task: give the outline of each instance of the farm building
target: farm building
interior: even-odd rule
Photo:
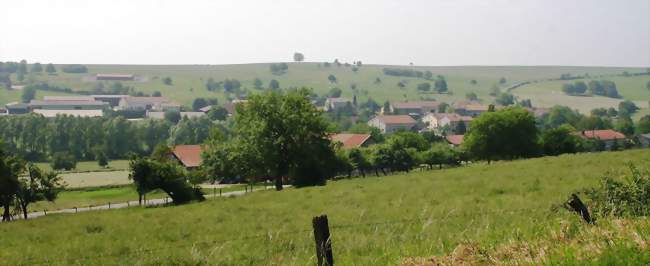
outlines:
[[[42,109],[34,109],[33,112],[34,113],[42,115],[47,118],[54,118],[59,115],[63,115],[79,117],[100,117],[104,115],[102,110],[64,110]]]
[[[99,74],[99,73],[95,75],[96,80],[100,80],[119,81],[131,81],[135,79],[134,75],[130,74]]]
[[[109,106],[107,102],[97,101],[93,100],[31,100],[29,104],[29,108],[33,110],[37,109],[60,110],[103,110],[108,109]]]
[[[453,146],[461,146],[464,140],[464,135],[448,135],[446,136],[445,137],[446,141]]]
[[[205,113],[201,112],[180,112],[180,114],[181,118],[186,117],[191,119],[192,118],[196,118],[200,117],[205,116]],[[165,112],[147,112],[146,115],[147,118],[156,119],[164,119],[165,117]]]
[[[650,148],[650,133],[646,133],[648,134],[640,134],[638,137],[638,139],[642,147],[649,148]]]
[[[329,137],[334,142],[340,142],[343,149],[350,149],[354,148],[365,147],[373,143],[371,139],[370,140],[371,135],[367,134],[359,134],[343,133],[338,134],[334,134]]]
[[[390,113],[397,115],[403,115],[420,116],[425,115],[429,113],[433,113],[437,112],[439,107],[440,103],[436,101],[417,101],[413,102],[396,102],[390,104]]]
[[[483,113],[488,111],[489,107],[489,105],[485,105],[475,102],[460,102],[455,104],[454,105],[454,109],[456,113],[466,116],[470,116],[475,117]],[[497,107],[498,110],[501,107]]]
[[[577,132],[573,132],[573,134],[581,137],[586,139],[603,141],[605,146],[605,150],[611,150],[614,143],[619,144],[617,145],[622,145],[626,138],[624,134],[614,130],[608,129],[604,130],[586,130]]]
[[[28,104],[22,103],[13,102],[5,105],[6,110],[6,114],[11,115],[22,114],[26,114],[30,112],[30,109]]]
[[[236,106],[240,104],[244,104],[248,101],[246,100],[234,100],[232,101],[224,104],[224,107],[228,113],[229,116],[231,116],[235,114],[236,112]]]
[[[169,100],[165,97],[136,97],[130,96],[121,98],[117,107],[120,110],[132,110],[130,111],[139,110],[167,111],[180,111],[180,105]]]
[[[202,161],[201,155],[202,151],[201,145],[177,145],[172,149],[172,153],[171,155],[172,159],[178,162],[186,168],[191,169],[197,168],[201,165]]]
[[[422,122],[427,123],[427,129],[431,130],[435,130],[439,131],[446,127],[447,128],[455,132],[461,122],[465,124],[465,130],[468,130],[471,122],[474,119],[470,116],[464,116],[454,113],[429,113],[422,118]]]
[[[349,99],[345,98],[327,98],[325,102],[324,110],[327,111],[332,111],[346,107],[349,103],[350,106],[353,102]]]
[[[412,130],[416,124],[416,121],[411,117],[407,115],[379,115],[370,120],[367,124],[373,127],[379,128],[382,133],[392,133],[401,130]]]

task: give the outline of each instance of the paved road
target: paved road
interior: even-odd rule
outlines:
[[[134,201],[130,201],[121,203],[116,203],[104,205],[100,205],[91,207],[86,207],[74,209],[64,209],[49,211],[45,212],[45,211],[34,212],[28,213],[28,219],[30,219],[52,214],[72,214],[80,212],[95,211],[99,211],[104,210],[125,208],[130,207],[138,207],[138,200]],[[152,206],[161,205],[172,202],[171,198],[165,197],[167,198],[147,199],[143,205],[148,206]],[[220,197],[240,196],[251,192],[241,191],[233,191],[231,192],[225,192],[220,195],[218,194],[206,194],[205,198]],[[264,188],[257,188],[252,191],[257,191],[270,189],[274,189],[274,186],[267,186]],[[14,220],[23,219],[23,215],[21,214],[13,217]],[[284,187],[290,187],[289,185]]]

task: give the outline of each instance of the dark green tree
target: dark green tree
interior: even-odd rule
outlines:
[[[52,202],[57,198],[59,192],[63,190],[64,186],[62,180],[56,172],[44,172],[39,168],[33,164],[29,163],[27,166],[28,177],[19,180],[20,184],[16,196],[17,203],[22,211],[24,219],[28,219],[28,208],[29,204],[44,200]]]
[[[295,62],[300,62],[304,61],[304,55],[302,53],[296,52],[295,54],[294,52],[293,58]]]

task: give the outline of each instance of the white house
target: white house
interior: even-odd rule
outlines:
[[[465,125],[465,129],[468,130],[471,122],[474,119],[470,116],[465,116],[453,113],[429,113],[422,118],[422,122],[423,122],[427,125],[427,129],[432,130],[440,130],[445,127],[447,127],[452,130],[454,130],[458,128],[459,123],[463,122]]]
[[[379,115],[368,121],[368,125],[374,127],[378,128],[383,133],[392,133],[396,131],[403,130],[411,130],[416,125],[416,121],[411,117],[407,115]]]

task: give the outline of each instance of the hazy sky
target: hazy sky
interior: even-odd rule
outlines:
[[[295,50],[304,53],[307,61],[331,61],[336,58],[345,61],[361,60],[365,63],[382,64],[451,65],[555,65],[650,66],[650,0],[474,0],[402,0],[398,1],[366,0],[360,1],[346,0],[234,0],[175,0],[0,0],[0,30],[0,61],[21,60],[60,63],[185,64],[218,64],[290,61]]]

